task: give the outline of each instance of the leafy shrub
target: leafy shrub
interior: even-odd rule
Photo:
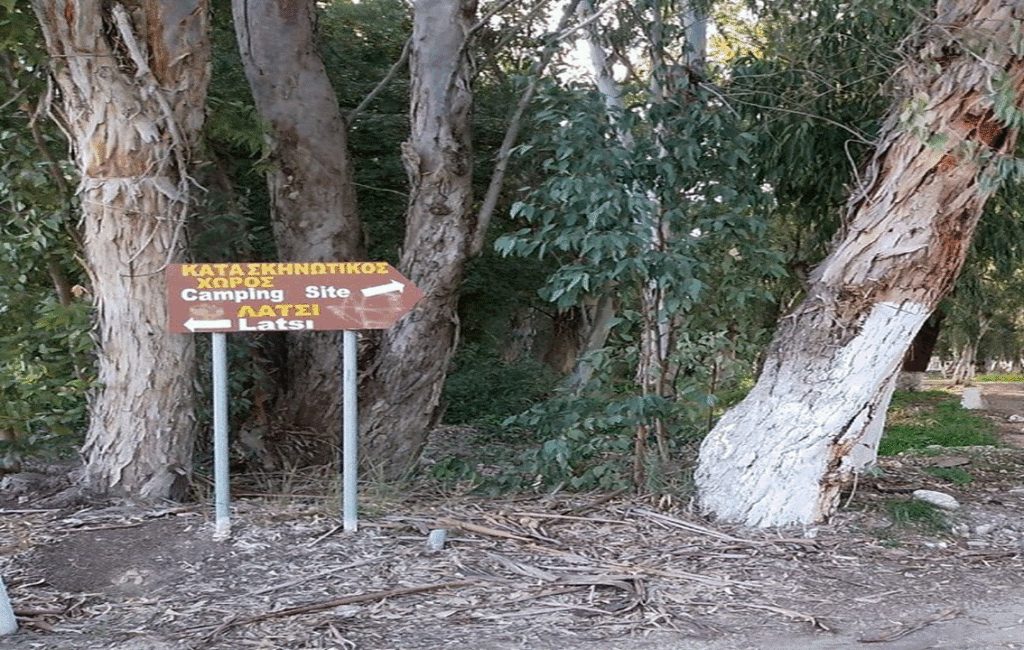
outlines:
[[[20,312],[25,324],[12,332],[0,334],[0,429],[15,434],[15,442],[0,442],[0,454],[11,451],[21,455],[62,453],[72,444],[76,444],[88,423],[87,394],[94,378],[91,365],[92,341],[90,335],[89,307],[87,303],[76,303],[67,307],[59,305],[53,300],[47,300],[35,316]]]
[[[445,419],[446,424],[461,424],[491,427],[496,427],[503,421],[513,415],[525,411],[549,394],[555,382],[554,374],[542,364],[532,359],[524,359],[509,363],[501,361],[494,350],[486,349],[481,345],[465,345],[457,355],[445,386],[444,397],[446,406]]]
[[[629,473],[626,464],[631,446],[632,430],[629,426],[636,418],[630,411],[640,405],[631,400],[607,402],[591,397],[563,395],[538,405],[504,422],[504,426],[530,432],[532,438],[541,441],[521,454],[516,465],[499,477],[499,482],[506,488],[567,486],[572,489],[617,489],[628,484]]]
[[[505,421],[505,428],[537,442],[517,456],[516,461],[490,483],[493,488],[510,489],[563,487],[572,490],[617,489],[629,486],[632,478],[633,448],[638,427],[659,420],[670,424],[666,436],[676,452],[679,446],[696,439],[693,433],[704,417],[698,413],[695,418],[693,406],[652,395],[624,394],[583,395],[561,394]],[[653,470],[647,474],[653,480],[659,476],[654,453],[640,460]]]

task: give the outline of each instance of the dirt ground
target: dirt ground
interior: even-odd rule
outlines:
[[[260,494],[258,487],[233,485],[232,535],[224,541],[214,541],[210,503],[144,509],[130,504],[75,501],[66,466],[39,466],[0,481],[0,566],[22,629],[0,640],[0,648],[35,650],[237,650],[242,649],[429,650],[704,650],[775,649],[984,650],[1024,648],[1024,423],[1010,420],[1024,414],[1024,384],[986,384],[984,398],[1006,446],[932,450],[882,460],[879,474],[865,479],[844,499],[843,509],[827,524],[800,530],[757,531],[710,523],[677,497],[618,494],[559,494],[487,499],[455,493],[364,493],[359,533],[347,534],[338,526],[337,497],[298,476],[286,491]],[[893,512],[919,487],[946,492],[961,504],[940,522],[893,524]],[[431,530],[447,530],[444,548],[434,551],[425,544]]]

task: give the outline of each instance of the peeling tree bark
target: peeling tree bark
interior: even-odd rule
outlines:
[[[940,0],[933,23],[914,42],[899,76],[905,98],[884,124],[876,151],[862,183],[849,202],[846,228],[834,249],[813,274],[807,299],[781,322],[756,386],[744,401],[728,412],[704,441],[695,478],[703,507],[723,519],[759,526],[807,524],[823,520],[836,509],[841,488],[875,456],[880,426],[896,372],[914,335],[955,282],[991,186],[983,180],[994,171],[998,157],[1012,151],[1018,133],[994,119],[992,87],[1002,84],[1012,104],[1019,108],[1024,97],[1024,63],[1011,44],[1020,42],[1024,4],[1018,0]]]
[[[344,261],[365,259],[362,231],[358,214],[344,122],[335,93],[315,46],[313,21],[315,6],[312,0],[232,0],[233,17],[241,55],[257,109],[269,132],[271,167],[267,174],[275,239],[280,261]],[[339,332],[289,334],[286,360],[277,417],[290,428],[330,431],[337,429],[340,416],[338,348]]]
[[[457,306],[464,265],[472,250],[476,226],[472,211],[472,160],[470,118],[472,102],[468,40],[477,7],[474,0],[416,0],[414,7],[414,24],[410,60],[412,84],[411,135],[403,145],[403,158],[410,180],[411,195],[406,220],[406,233],[399,268],[425,295],[408,315],[383,333],[363,381],[361,396],[363,459],[378,476],[388,479],[400,478],[413,467],[425,443],[429,430],[442,416],[441,394],[447,370],[459,336]]]
[[[90,403],[90,423],[84,447],[86,485],[94,490],[145,499],[180,498],[190,472],[194,435],[194,358],[192,337],[167,333],[166,294],[163,270],[166,263],[179,260],[183,249],[181,232],[189,212],[191,183],[187,170],[202,127],[208,75],[207,1],[203,0],[148,0],[137,2],[86,0],[33,0],[52,61],[53,74],[60,89],[63,120],[82,182],[78,190],[82,208],[83,251],[95,298],[99,388]]]

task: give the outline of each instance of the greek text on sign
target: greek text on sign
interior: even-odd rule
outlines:
[[[218,332],[387,329],[412,308],[423,293],[387,262],[318,262],[314,263],[209,263],[168,265],[169,331],[176,332]]]

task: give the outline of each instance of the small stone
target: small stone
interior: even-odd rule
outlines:
[[[996,527],[994,524],[980,524],[975,527],[974,531],[976,535],[986,535],[992,532]]]
[[[948,494],[936,491],[919,489],[912,493],[913,498],[932,504],[940,508],[951,510],[959,509],[960,505],[955,498]]]
[[[952,526],[952,531],[956,536],[967,538],[970,534],[970,528],[967,524],[959,523]]]
[[[977,387],[967,387],[969,388],[964,388],[961,403],[963,408],[972,410],[983,409],[985,408],[984,400],[981,394],[981,388]]]
[[[1024,415],[1017,414],[1013,414],[1008,417],[1008,421],[1017,423],[1024,422]]]
[[[445,529],[433,529],[429,534],[427,541],[427,549],[433,552],[439,552],[444,546],[446,540],[447,532]]]

